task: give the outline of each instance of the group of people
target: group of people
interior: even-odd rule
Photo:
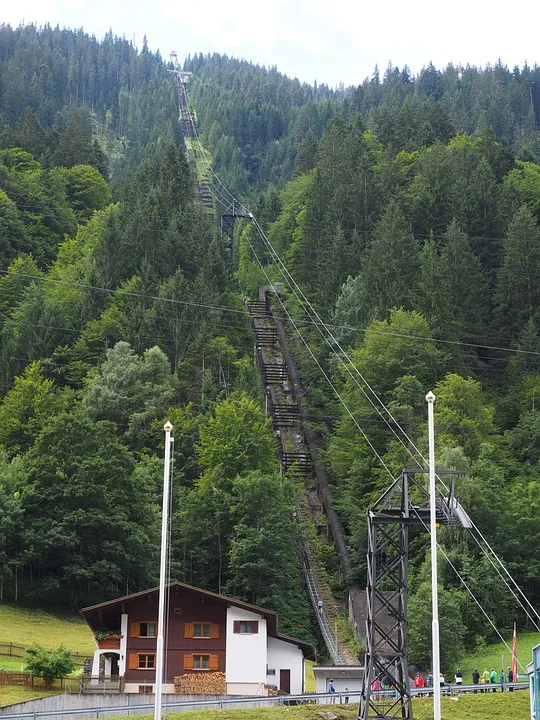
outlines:
[[[518,679],[513,677],[515,676],[510,666],[506,675],[503,668],[499,676],[493,667],[490,673],[486,667],[482,674],[479,673],[478,668],[475,668],[472,675],[473,684],[489,685],[501,684],[503,693],[505,683],[511,683]],[[496,688],[492,687],[492,692],[496,692]],[[514,691],[511,686],[508,691]],[[485,690],[481,688],[481,692],[485,692]],[[474,693],[478,692],[475,688]]]
[[[506,683],[512,683],[515,679],[510,667],[507,674],[502,669],[500,675],[493,668],[490,673],[486,667],[482,676],[476,667],[472,674],[472,685],[493,685],[500,684],[503,692]],[[414,679],[414,687],[420,690],[425,687],[433,687],[433,675],[429,670],[426,681],[418,671]],[[458,668],[455,673],[454,681],[455,685],[463,685],[463,672]],[[442,671],[439,678],[439,686],[444,686],[446,681]],[[492,686],[492,692],[496,692],[496,688]],[[514,691],[511,686],[508,691]],[[477,688],[473,691],[477,694]],[[487,690],[481,689],[481,693]]]

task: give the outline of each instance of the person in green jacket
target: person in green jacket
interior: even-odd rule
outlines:
[[[499,680],[497,672],[493,668],[490,674],[490,681],[493,685],[494,684],[498,683]],[[492,692],[496,692],[496,688],[494,687],[493,686]]]

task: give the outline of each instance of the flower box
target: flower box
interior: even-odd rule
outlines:
[[[120,649],[120,644],[122,636],[121,634],[108,634],[106,635],[100,635],[95,638],[97,642],[100,649]]]

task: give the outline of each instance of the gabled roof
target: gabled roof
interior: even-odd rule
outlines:
[[[278,633],[278,616],[276,612],[232,598],[199,588],[177,581],[169,582],[166,587],[169,591],[175,587],[185,591],[205,596],[227,605],[237,607],[258,614],[265,618],[267,622],[267,631],[269,636],[294,644],[301,648],[305,656],[309,658],[315,658],[314,649],[309,643]],[[83,608],[81,612],[92,629],[97,631],[104,629],[103,614],[108,610],[114,611],[115,607],[129,602],[133,600],[159,592],[159,586],[150,589],[124,596],[105,602]]]

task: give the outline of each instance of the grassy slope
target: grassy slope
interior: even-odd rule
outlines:
[[[0,686],[0,707],[11,705],[36,699],[59,692],[57,691],[52,692],[41,690],[34,690],[31,688],[15,686]]]
[[[487,646],[483,649],[472,655],[463,658],[460,667],[464,676],[464,681],[468,683],[472,682],[471,677],[472,672],[476,666],[481,673],[486,666],[490,671],[493,667],[499,674],[501,669],[501,655],[504,656],[504,669],[507,673],[507,669],[511,662],[511,654],[502,642],[497,644]],[[518,633],[517,640],[518,664],[518,673],[525,673],[527,664],[531,662],[532,654],[532,649],[535,645],[540,644],[540,634],[536,632]],[[512,638],[510,635],[506,640],[510,648],[512,647]]]
[[[87,655],[92,655],[96,646],[91,631],[83,619],[78,614],[63,614],[22,608],[6,603],[0,603],[0,643],[11,643],[21,646],[29,646],[36,643],[52,649],[63,643],[74,653],[78,652]]]

